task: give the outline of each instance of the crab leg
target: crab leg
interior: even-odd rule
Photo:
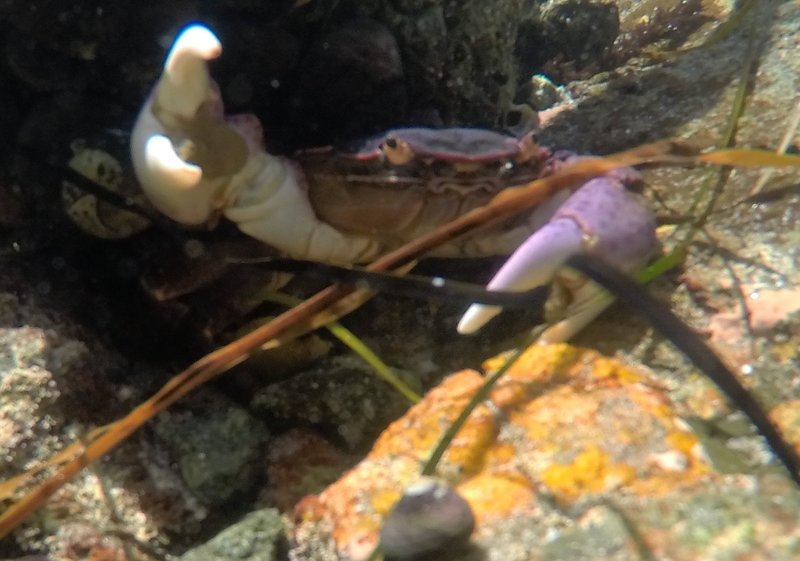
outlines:
[[[521,245],[501,268],[488,285],[489,290],[525,291],[565,277],[558,271],[569,257],[584,252],[602,257],[606,261],[625,271],[635,270],[643,265],[656,248],[655,217],[642,199],[626,189],[622,174],[598,177],[588,182],[566,200],[546,225],[538,230]],[[565,317],[545,332],[543,339],[552,342],[566,340],[594,319],[612,300],[602,289],[592,283],[572,280],[568,289],[572,291],[573,301],[567,309]],[[459,322],[458,331],[464,334],[473,333],[501,311],[500,307],[472,304]]]
[[[261,125],[257,117],[249,114],[226,116],[217,86],[209,76],[207,62],[221,55],[221,44],[214,34],[204,26],[193,24],[180,33],[170,50],[160,78],[137,118],[131,141],[132,158],[137,176],[148,198],[161,212],[178,222],[189,225],[213,225],[221,215],[236,223],[243,232],[291,256],[337,263],[363,262],[377,256],[380,245],[369,237],[345,234],[318,219],[308,199],[302,174],[285,159],[268,154],[264,148]]]

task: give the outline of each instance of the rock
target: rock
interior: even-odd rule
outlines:
[[[340,141],[350,140],[365,131],[386,129],[401,123],[407,107],[407,91],[400,51],[396,39],[385,26],[371,19],[360,18],[345,23],[315,41],[309,53],[300,63],[302,72],[291,108],[296,122],[303,122],[316,128],[315,133],[323,137]],[[342,107],[350,107],[347,122],[341,123]]]
[[[619,34],[620,24],[616,3],[605,0],[548,0],[537,5],[538,15],[535,21],[524,28],[518,40],[522,56],[523,68],[535,71],[548,61],[558,58],[562,60],[568,60],[579,67],[600,61]]]
[[[313,424],[331,427],[352,450],[375,436],[385,424],[400,415],[408,405],[408,401],[393,388],[376,377],[360,358],[350,354],[336,356],[316,364],[286,381],[265,387],[257,392],[252,401],[252,407],[259,413],[294,424]],[[416,386],[413,376],[403,378]]]
[[[274,509],[263,509],[246,515],[243,519],[227,528],[205,543],[190,550],[180,557],[180,561],[275,561],[278,557],[278,551],[279,543],[283,536],[283,525],[279,512]]]
[[[55,308],[48,298],[50,284],[45,287],[44,281],[28,284],[20,282],[19,269],[14,262],[4,262],[0,279],[0,455],[3,459],[0,476],[4,480],[41,466],[43,462],[90,434],[92,428],[105,424],[115,412],[130,407],[143,395],[134,378],[120,383],[124,373],[152,374],[146,365],[130,363]],[[52,501],[45,504],[37,516],[0,544],[0,557],[8,557],[47,550],[56,558],[81,558],[74,553],[79,550],[94,558],[119,559],[124,545],[106,531],[111,519],[124,526],[128,535],[145,542],[155,534],[153,520],[142,514],[143,502],[139,493],[145,486],[137,479],[135,455],[126,452],[114,454],[118,463],[111,462],[82,473],[63,487]],[[21,496],[11,485],[6,491],[12,499]],[[150,499],[160,500],[159,493],[151,492]],[[14,286],[14,294],[7,291],[9,284]]]
[[[496,538],[515,520],[522,520],[541,543],[552,528],[548,517],[563,518],[542,498],[546,496],[569,509],[604,496],[654,496],[700,482],[708,484],[715,480],[704,460],[696,438],[676,414],[661,388],[648,381],[644,376],[594,352],[561,345],[531,347],[498,384],[490,397],[496,411],[483,405],[475,411],[448,450],[438,470],[472,506],[476,520],[475,540],[497,559],[530,559],[535,557],[503,556],[497,551],[508,551],[508,541]],[[314,539],[333,544],[341,557],[359,558],[369,544],[375,545],[382,520],[407,485],[418,476],[422,464],[443,431],[483,381],[479,373],[467,370],[453,374],[383,433],[366,459],[315,498],[298,506],[303,536],[320,529]],[[502,356],[485,363],[488,371],[501,366]],[[666,454],[681,461],[663,462]]]
[[[294,428],[274,438],[268,448],[266,461],[267,465],[267,484],[261,494],[262,500],[268,504],[275,505],[283,512],[289,512],[304,496],[320,492],[339,477],[345,470],[353,465],[357,459],[355,455],[345,454],[331,442],[310,429]]]
[[[628,560],[633,561],[641,559],[634,540],[635,536],[630,531],[630,522],[620,511],[608,506],[600,506],[591,508],[582,515],[575,525],[558,533],[556,537],[540,546],[541,561],[596,559],[600,551],[604,559],[618,561]]]
[[[252,490],[259,476],[258,461],[266,450],[265,446],[269,434],[265,427],[245,410],[218,396],[205,394],[206,399],[192,398],[189,410],[177,407],[158,417],[154,423],[155,432],[173,459],[188,490],[205,505],[211,507],[221,506],[230,500]]]

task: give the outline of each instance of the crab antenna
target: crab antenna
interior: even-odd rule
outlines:
[[[678,348],[724,393],[729,400],[747,416],[759,431],[796,484],[800,487],[800,458],[792,446],[786,441],[759,404],[718,356],[693,330],[684,323],[666,306],[648,294],[640,285],[599,258],[583,254],[567,259],[567,265],[579,271],[611,292],[622,302],[649,322],[653,327]]]

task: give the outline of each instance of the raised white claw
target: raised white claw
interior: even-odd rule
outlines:
[[[147,196],[162,213],[183,224],[198,225],[209,221],[215,209],[213,202],[219,182],[205,181],[203,167],[191,162],[177,152],[180,145],[186,150],[193,148],[192,130],[203,112],[219,102],[206,67],[206,62],[221,55],[221,44],[211,31],[200,25],[192,25],[185,29],[176,39],[166,59],[162,75],[142,108],[132,133],[131,150],[134,169]]]
[[[308,199],[302,174],[284,159],[270,155],[264,149],[261,126],[257,118],[250,114],[226,116],[217,86],[209,76],[207,62],[221,55],[222,49],[219,39],[207,28],[197,23],[188,27],[177,37],[166,58],[162,74],[139,114],[132,134],[131,151],[135,171],[145,193],[158,210],[181,224],[213,226],[220,214],[236,223],[243,232],[289,255],[322,261],[346,263],[363,262],[376,256],[381,246],[370,238],[344,234],[318,219]]]
[[[164,70],[156,88],[157,102],[166,112],[175,114],[187,119],[193,118],[201,104],[210,99],[212,90],[206,64],[209,61],[219,57],[222,52],[222,45],[216,36],[204,25],[194,24],[184,29],[176,39],[164,65]]]

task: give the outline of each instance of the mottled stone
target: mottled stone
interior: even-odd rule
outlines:
[[[787,441],[793,445],[800,455],[800,399],[796,399],[781,403],[775,407],[770,412],[770,416],[779,428],[782,434]]]
[[[616,2],[605,0],[548,0],[539,4],[539,20],[534,34],[538,60],[540,64],[556,56],[572,61],[579,67],[598,60],[604,52],[611,47],[619,32],[620,23]],[[530,36],[522,36],[526,39],[530,40]]]
[[[640,561],[642,557],[624,514],[607,506],[592,507],[580,517],[576,524],[559,533],[556,538],[542,544],[539,558],[544,561],[595,559],[600,557],[605,561]]]
[[[242,520],[228,527],[207,542],[190,550],[180,557],[180,561],[273,561],[277,559],[279,543],[283,536],[283,525],[279,512],[274,509],[264,509],[247,514]]]
[[[36,284],[15,283],[14,295],[4,291],[8,284],[18,280],[19,270],[13,263],[3,262],[0,278],[0,459],[0,478],[4,480],[42,466],[43,461],[86,437],[94,427],[104,424],[115,413],[132,405],[131,397],[137,395],[136,389],[114,379],[129,363],[106,347],[96,338],[90,338],[84,329],[51,307],[47,307],[46,291]],[[0,542],[0,557],[12,557],[27,552],[49,551],[53,558],[118,560],[123,558],[124,543],[109,534],[112,522],[124,527],[129,536],[145,541],[155,535],[153,520],[142,514],[143,503],[132,481],[138,475],[131,455],[116,453],[114,459],[127,458],[127,465],[108,463],[83,472],[57,492],[34,518],[11,536]],[[11,485],[5,491],[7,497],[18,498],[22,493]],[[144,366],[138,373],[148,373]],[[149,495],[157,500],[158,492]]]
[[[262,499],[268,504],[275,505],[282,511],[290,511],[298,501],[307,495],[320,492],[339,477],[345,469],[355,464],[356,458],[343,452],[331,442],[319,434],[308,429],[294,428],[276,437],[271,442],[266,456],[267,470],[267,485],[261,493]]]
[[[252,401],[254,410],[272,417],[295,423],[325,424],[332,427],[351,449],[364,443],[366,439],[374,438],[382,426],[402,413],[408,402],[389,385],[377,379],[360,358],[353,355],[342,355],[320,363],[279,384],[270,385],[257,392]]]
[[[192,406],[188,410],[177,408],[167,412],[157,418],[154,424],[155,431],[176,463],[180,474],[190,492],[207,506],[220,505],[246,491],[251,490],[259,477],[258,460],[264,452],[269,433],[263,425],[245,410],[222,398],[215,397],[210,400],[192,400]]]

